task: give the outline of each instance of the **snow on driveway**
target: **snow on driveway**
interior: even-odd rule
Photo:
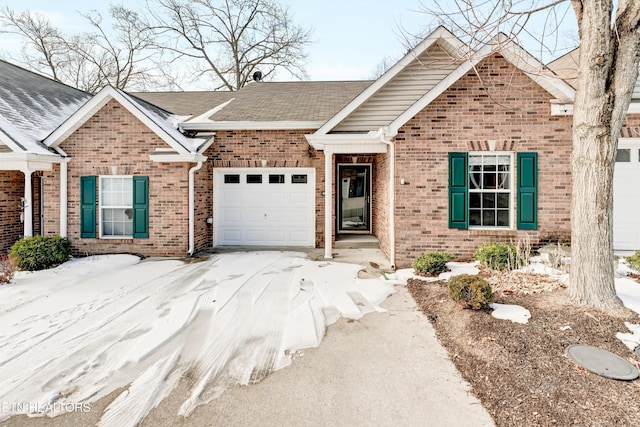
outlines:
[[[319,345],[327,327],[341,316],[356,319],[371,311],[384,311],[377,305],[393,292],[393,287],[377,279],[357,279],[358,265],[310,261],[304,254],[273,251],[222,254],[188,263],[176,260],[150,260],[142,262],[136,257],[128,255],[97,256],[72,260],[54,269],[34,273],[20,272],[11,285],[0,287],[0,401],[3,405],[0,421],[18,413],[41,413],[53,416],[84,403],[96,401],[121,387],[128,387],[108,407],[99,424],[106,426],[136,425],[155,406],[175,388],[181,378],[189,379],[191,397],[182,405],[179,413],[186,416],[198,405],[211,401],[229,387],[259,381],[272,371],[288,366],[295,350]]]

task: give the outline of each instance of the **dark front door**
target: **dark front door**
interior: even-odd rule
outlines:
[[[356,232],[360,233],[365,232],[370,232],[370,211],[371,189],[371,165],[358,165],[346,164],[338,166],[338,173],[339,177],[338,182],[338,213],[339,231],[343,233]]]

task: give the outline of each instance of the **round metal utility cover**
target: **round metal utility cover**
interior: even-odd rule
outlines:
[[[594,373],[609,378],[623,380],[633,380],[639,377],[639,371],[630,363],[617,355],[606,350],[591,346],[580,344],[568,346],[566,351],[569,357],[574,360],[577,364]]]

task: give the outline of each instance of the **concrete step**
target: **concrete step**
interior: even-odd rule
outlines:
[[[379,248],[380,244],[378,240],[375,236],[371,235],[365,235],[355,234],[353,235],[341,235],[337,236],[335,244],[335,249],[349,249],[372,248]]]

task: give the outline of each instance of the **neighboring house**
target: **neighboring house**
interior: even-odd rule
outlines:
[[[425,250],[446,250],[460,258],[468,258],[479,244],[486,241],[515,241],[526,236],[533,245],[570,240],[571,150],[571,111],[575,88],[549,70],[539,73],[541,64],[509,39],[483,48],[468,57],[466,45],[441,26],[376,81],[252,83],[236,92],[126,93],[108,86],[93,97],[0,61],[0,130],[0,184],[11,197],[0,213],[4,230],[0,249],[5,249],[22,234],[38,233],[67,235],[76,253],[130,252],[146,255],[187,255],[210,246],[323,247],[329,259],[335,240],[350,234],[372,234],[395,266],[406,266]],[[616,167],[615,249],[640,249],[640,220],[634,219],[640,198],[634,185],[640,173],[640,99],[634,95]],[[66,94],[45,127],[33,105],[5,97],[4,92],[55,104],[57,92]],[[8,141],[29,133],[31,144],[20,154],[21,146]],[[30,178],[35,169],[42,196],[34,196]],[[37,227],[31,217],[40,205],[43,219]],[[5,69],[19,75],[15,82],[5,82]],[[20,223],[20,197],[25,197],[24,224]],[[34,155],[47,156],[45,165],[31,162]]]

